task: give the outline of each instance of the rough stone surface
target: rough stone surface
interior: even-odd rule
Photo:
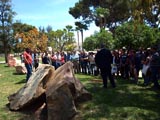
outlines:
[[[45,83],[46,83],[48,79],[48,75],[49,76],[54,73],[54,68],[52,66],[48,65],[40,65],[42,66],[38,68],[36,72],[34,72],[26,84],[19,90],[15,93],[9,96],[8,98],[10,105],[10,109],[12,110],[16,110],[23,109],[24,107],[29,105],[41,96],[45,91]]]
[[[86,90],[82,83],[77,79],[76,78],[73,72],[73,65],[71,62],[67,62],[62,66],[55,70],[53,66],[47,65],[43,65],[39,66],[37,70],[31,77],[27,83],[18,91],[14,94],[13,94],[8,97],[9,101],[9,108],[12,110],[20,110],[28,106],[36,107],[34,103],[40,103],[38,107],[35,111],[36,118],[37,118],[41,120],[71,120],[75,116],[77,112],[76,105],[80,102],[86,101],[91,99],[92,98],[91,94],[87,91]],[[46,111],[47,112],[42,112],[42,111]]]
[[[19,74],[23,74],[27,73],[27,71],[25,67],[26,66],[18,65],[16,67],[15,65],[16,73]]]
[[[73,64],[69,62],[70,63],[68,63],[57,69],[52,77],[51,82],[50,80],[47,84],[46,95],[47,106],[48,112],[48,120],[70,120],[77,112],[74,101],[76,90],[75,81],[76,83],[75,75],[74,77],[73,70]]]
[[[17,66],[16,65],[16,57],[15,59],[13,54],[9,54],[7,57],[8,62],[8,66],[11,67]]]

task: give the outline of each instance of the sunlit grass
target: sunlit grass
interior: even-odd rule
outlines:
[[[80,107],[81,115],[80,113],[80,118],[84,120],[159,120],[160,118],[160,108],[159,103],[160,105],[160,98],[156,95],[160,94],[160,90],[154,90],[151,85],[147,87],[142,86],[143,80],[144,79],[139,79],[139,81],[138,85],[134,84],[132,81],[128,81],[116,78],[117,87],[114,89],[110,86],[110,82],[108,85],[109,87],[106,89],[102,88],[102,83],[100,79],[99,80],[92,77],[87,80],[88,82],[86,83],[86,79],[81,79],[82,83],[84,81],[86,84],[85,85],[88,90],[92,93],[93,97],[92,101],[87,102],[81,105]],[[81,77],[84,76],[83,74]]]
[[[5,58],[4,57],[0,57],[0,61],[5,61]]]
[[[133,82],[120,79],[116,79],[117,88],[112,88],[109,82],[108,87],[107,89],[103,89],[102,86],[102,80],[98,77],[86,75],[79,74],[77,75],[76,73],[76,76],[85,86],[87,90],[91,93],[93,97],[91,101],[85,102],[78,106],[79,116],[78,114],[77,120],[132,120],[159,120],[160,118],[160,98],[156,95],[160,94],[160,90],[155,90],[151,88],[151,85],[147,87],[142,86],[143,80],[144,79],[140,79],[138,85],[134,84]],[[10,111],[6,105],[8,104],[8,100],[7,97],[15,92],[24,85],[24,83],[25,75],[18,75],[14,74],[15,72],[15,68],[11,67],[7,67],[6,64],[0,64],[0,116],[0,120],[19,120],[26,117],[22,113]]]
[[[23,80],[25,76],[23,75],[17,75],[13,74],[15,73],[15,68],[6,66],[6,64],[0,64],[0,97],[1,95],[0,102],[0,120],[15,120],[19,119],[23,115],[17,112],[12,112],[8,109],[7,105],[8,103],[8,99],[7,97],[11,94],[12,94],[17,91],[17,90],[23,86],[23,84],[18,84],[19,81]]]

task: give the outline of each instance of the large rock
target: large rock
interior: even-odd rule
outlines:
[[[64,65],[56,70],[49,82],[47,83],[46,92],[46,97],[48,112],[48,120],[70,120],[77,112],[75,105],[76,101],[88,100],[91,99],[91,94],[90,94],[86,91],[84,87],[80,82],[80,81],[76,79],[73,73],[73,64],[70,62],[69,62]]]
[[[47,117],[43,118],[43,120],[70,120],[74,117],[77,112],[76,108],[76,104],[77,104],[84,101],[89,100],[92,98],[91,94],[88,92],[79,80],[75,78],[73,71],[73,65],[71,62],[67,62],[62,66],[55,70],[53,66],[47,65],[43,65],[38,67],[37,71],[32,75],[27,84],[16,93],[8,97],[9,99],[10,106],[9,106],[11,110],[19,110],[26,107],[26,106],[30,106],[34,107],[35,106],[34,102],[35,103],[39,102],[39,99],[42,103],[39,107],[40,111],[43,111],[41,106],[44,104],[47,111],[45,113]],[[42,99],[39,98],[44,98]]]
[[[48,120],[71,120],[77,112],[74,101],[71,91],[67,84],[67,83],[63,82],[65,83],[58,84],[58,88],[57,86],[55,90],[54,91],[51,87],[51,92],[48,92],[46,98],[47,106]]]
[[[25,67],[26,66],[20,65],[16,65],[15,67],[17,75],[18,74],[23,74],[27,73],[27,71]]]
[[[91,95],[86,89],[82,83],[75,77],[73,70],[73,66],[72,62],[67,62],[67,63],[57,69],[52,76],[51,75],[50,81],[47,82],[46,87],[46,92],[47,90],[46,95],[49,90],[50,92],[50,88],[54,87],[53,86],[57,87],[58,84],[67,83],[72,93],[73,98],[74,96],[74,101],[77,102],[81,102],[91,99]]]
[[[49,65],[42,65],[36,70],[38,71],[34,72],[26,84],[19,90],[15,93],[9,96],[8,98],[10,105],[10,109],[13,110],[18,110],[22,109],[27,106],[31,105],[31,103],[32,103],[45,92],[45,85],[48,80],[50,80],[47,78],[53,74],[55,69],[53,69],[55,68]]]
[[[7,58],[8,62],[8,66],[11,67],[17,66],[16,65],[16,57],[15,59],[13,54],[8,54]]]

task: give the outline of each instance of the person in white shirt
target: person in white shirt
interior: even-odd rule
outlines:
[[[79,61],[79,56],[77,52],[75,51],[73,51],[70,57],[70,61],[71,60],[73,64],[74,70],[75,73],[79,73],[80,72]]]

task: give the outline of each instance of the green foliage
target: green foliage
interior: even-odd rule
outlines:
[[[76,46],[75,47],[75,42],[74,35],[72,31],[72,26],[68,25],[67,24],[66,29],[60,30],[62,29],[59,29],[55,31],[51,30],[48,34],[47,32],[48,40],[48,45],[52,47],[54,51],[58,51],[56,50],[60,51],[69,50],[74,50]]]
[[[86,51],[91,51],[95,50],[96,46],[97,47],[96,43],[97,39],[96,40],[95,36],[91,35],[91,36],[86,38],[83,44],[84,49],[88,50]]]
[[[16,47],[23,50],[26,48],[30,48],[32,51],[36,51],[35,50],[39,52],[41,51],[45,51],[47,47],[47,42],[48,38],[47,37],[44,33],[41,33],[35,28],[27,32],[23,32],[16,35],[17,40],[22,40],[20,41],[18,41],[17,45]]]
[[[20,49],[16,47],[19,42],[20,42],[17,37],[18,34],[23,33],[26,35],[27,35],[27,33],[31,30],[35,29],[35,27],[31,25],[25,24],[18,21],[16,21],[16,22],[12,24],[13,35],[14,37],[12,43],[13,45],[12,50],[15,52],[21,52],[25,49]]]
[[[110,31],[114,32],[114,29],[120,24],[122,24],[126,22],[134,20],[135,21],[138,23],[144,23],[151,26],[152,27],[158,28],[159,24],[159,10],[160,12],[159,0],[96,0],[98,1],[92,0],[81,0],[77,2],[73,8],[72,6],[69,10],[69,12],[74,18],[84,22],[84,23],[89,24],[93,22],[95,22],[95,24],[101,28],[107,27]]]
[[[69,13],[76,19],[78,19],[82,21],[87,24],[89,24],[93,22],[95,22],[95,24],[101,28],[107,27],[111,29],[114,28],[117,22],[123,22],[129,18],[129,11],[128,4],[130,4],[126,1],[119,0],[115,1],[107,0],[97,0],[99,1],[91,0],[82,0],[78,2],[77,2],[74,7],[73,7],[69,9]]]
[[[15,37],[17,33],[26,33],[30,31],[31,30],[35,29],[35,27],[31,25],[25,24],[27,23],[23,23],[16,21],[18,22],[13,23],[12,26],[14,35]]]
[[[68,32],[73,31],[73,26],[69,25],[66,25],[66,28]]]
[[[94,35],[91,36],[86,38],[83,45],[86,50],[92,50],[100,48],[100,46],[102,43],[106,45],[106,47],[112,49],[113,47],[113,38],[112,33],[107,31],[103,29],[102,30],[101,32],[95,32]]]
[[[121,47],[126,46],[128,48],[138,49],[138,48],[143,46],[145,48],[150,47],[156,43],[157,39],[157,33],[155,28],[152,28],[148,26],[141,24],[139,24],[135,25],[135,24],[131,22],[132,23],[127,23],[120,26],[116,28],[115,33],[115,39],[114,44],[115,46],[113,47],[118,48],[123,48]],[[158,33],[160,32],[159,30]]]
[[[48,25],[46,29],[47,33],[48,33],[52,31],[52,26]]]
[[[109,10],[110,9],[106,8],[99,7],[95,9],[96,23],[96,25],[100,27],[100,29],[105,29],[106,23],[106,18],[109,16],[110,12],[109,14]]]
[[[13,18],[16,13],[12,10],[12,7],[11,0],[0,0],[0,41],[1,45],[0,50],[1,52],[5,53],[5,60],[7,63],[7,55],[11,50],[13,44],[12,41],[13,37],[12,30],[12,24]]]
[[[97,17],[104,17],[109,15],[109,10],[101,7],[97,7],[99,8],[96,8],[96,13]]]
[[[96,35],[97,39],[97,43],[99,43],[96,45],[101,45],[101,43],[103,43],[107,46],[105,47],[112,49],[113,45],[112,46],[113,38],[112,33],[108,31],[104,30],[100,31],[102,32],[98,32],[100,33]]]

